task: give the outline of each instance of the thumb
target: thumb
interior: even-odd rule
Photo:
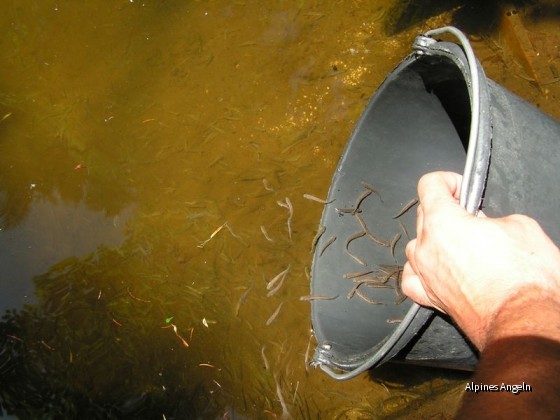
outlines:
[[[440,307],[436,306],[428,296],[421,279],[413,270],[411,265],[407,262],[404,266],[402,276],[401,288],[405,294],[421,306],[431,307],[445,313]]]

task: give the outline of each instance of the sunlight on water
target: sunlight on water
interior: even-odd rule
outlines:
[[[298,298],[309,293],[310,246],[322,212],[322,205],[302,198],[304,193],[325,197],[340,154],[365,104],[386,75],[407,54],[414,36],[424,28],[421,23],[390,37],[385,34],[386,2],[131,1],[87,2],[18,0],[5,5],[0,22],[3,31],[0,66],[0,230],[2,308],[6,309],[0,328],[0,407],[24,417],[105,418],[129,416],[137,418],[235,417],[260,418],[365,418],[389,416],[441,394],[446,402],[435,411],[453,413],[460,397],[461,380],[452,375],[394,368],[339,384],[304,363],[315,344],[310,332],[309,305]],[[288,268],[286,276],[278,290],[266,287],[269,281]],[[443,14],[432,26],[450,18]]]

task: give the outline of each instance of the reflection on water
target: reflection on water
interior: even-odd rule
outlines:
[[[302,197],[306,193],[324,197],[343,147],[368,98],[393,66],[405,56],[418,27],[389,38],[382,32],[385,2],[241,2],[123,1],[108,2],[10,1],[0,18],[3,31],[0,66],[0,242],[3,252],[0,269],[6,310],[0,324],[0,406],[23,417],[105,418],[270,417],[385,417],[419,405],[440,394],[444,403],[429,407],[427,413],[454,412],[463,382],[447,374],[421,372],[410,381],[413,370],[365,375],[341,384],[305,365],[306,356],[315,344],[310,333],[309,306],[298,298],[309,293],[310,247],[323,206]],[[285,277],[268,288],[269,281],[289,267]],[[444,23],[447,16],[439,16],[430,25]]]
[[[8,309],[19,308],[25,303],[35,303],[34,284],[28,280],[47,271],[51,266],[66,258],[75,256],[80,257],[95,252],[99,245],[120,246],[124,239],[122,230],[133,210],[127,209],[122,214],[109,217],[87,208],[82,201],[66,206],[56,192],[49,200],[34,199],[24,220],[16,226],[3,231],[0,243],[0,288],[2,292],[0,300],[0,309],[2,313]]]

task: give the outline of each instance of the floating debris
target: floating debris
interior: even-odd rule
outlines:
[[[178,332],[177,326],[175,324],[171,324],[160,328],[166,329],[167,328],[172,328],[175,334],[180,340],[183,345],[188,348],[189,346],[188,342],[181,336]],[[191,338],[192,336],[192,328],[191,330]]]
[[[227,222],[220,226],[213,232],[212,233],[208,239],[202,242],[197,246],[200,248],[202,248],[212,239],[225,227]]]
[[[227,228],[231,235],[236,238],[241,240],[242,238],[238,235],[234,233],[232,229],[229,225],[227,221],[225,223],[220,226],[213,232],[212,233],[209,238],[197,245],[197,247],[202,248],[212,239],[221,231],[224,227]]]

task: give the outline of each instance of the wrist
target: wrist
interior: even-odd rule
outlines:
[[[560,343],[560,300],[557,293],[534,286],[530,286],[527,290],[519,291],[498,308],[494,314],[493,319],[489,324],[486,336],[482,339],[479,347],[481,351],[490,343],[503,339],[529,336],[549,339]]]

